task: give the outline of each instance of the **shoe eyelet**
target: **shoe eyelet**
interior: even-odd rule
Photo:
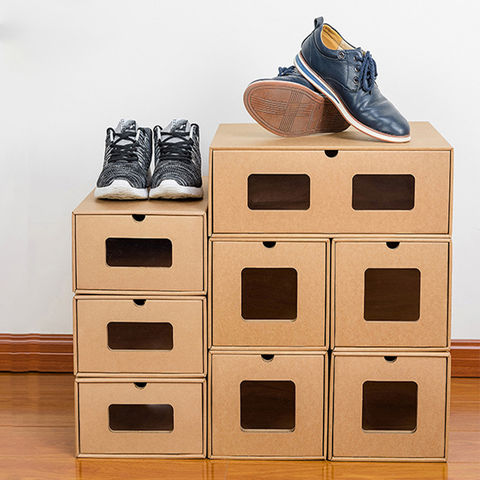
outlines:
[[[353,82],[356,84],[358,84],[359,80],[358,77],[355,76],[353,79]]]
[[[341,51],[337,53],[337,55],[339,59],[344,59],[345,57],[345,52]]]
[[[360,71],[360,67],[359,66],[355,66],[355,72],[359,73],[358,72]]]

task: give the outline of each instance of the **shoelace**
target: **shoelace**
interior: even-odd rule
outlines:
[[[160,160],[173,160],[187,162],[191,162],[192,155],[193,141],[190,137],[189,133],[185,132],[162,132],[161,136],[159,136],[157,141],[160,152]],[[178,141],[170,141],[174,139]]]
[[[139,132],[135,133],[131,131],[126,131],[119,133],[115,132],[113,129],[109,128],[106,133],[110,136],[111,142],[108,147],[107,158],[108,163],[111,163],[119,161],[133,162],[138,160],[136,149]],[[126,143],[119,144],[123,141]]]
[[[278,76],[283,76],[287,75],[292,74],[295,72],[295,66],[291,65],[293,66],[287,67],[278,67]]]
[[[375,80],[377,76],[377,68],[376,63],[369,51],[367,51],[360,60],[362,63],[359,73],[359,82],[361,87],[365,92],[370,93],[375,85]]]

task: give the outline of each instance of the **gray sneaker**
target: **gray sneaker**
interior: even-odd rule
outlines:
[[[154,127],[154,170],[149,197],[153,199],[159,198],[168,199],[199,198],[203,197],[201,170],[201,158],[199,144],[199,128],[197,124],[192,124],[184,119],[174,119],[164,130],[159,126]]]
[[[150,128],[137,127],[135,121],[121,119],[116,129],[108,128],[107,131],[103,169],[98,179],[94,194],[97,199],[117,199],[121,200],[142,199],[148,199],[148,172],[151,161],[152,151],[152,132]]]

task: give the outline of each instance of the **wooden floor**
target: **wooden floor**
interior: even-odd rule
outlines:
[[[397,480],[430,479],[480,480],[480,379],[453,379],[450,430],[449,460],[448,464],[382,463],[337,463],[312,461],[237,461],[181,460],[143,460],[74,459],[73,383],[73,376],[68,374],[0,374],[0,480],[31,479],[119,479],[123,480],[142,479],[253,479],[257,480],[268,479],[325,479],[359,480],[364,479]]]

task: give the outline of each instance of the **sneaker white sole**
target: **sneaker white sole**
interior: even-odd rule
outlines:
[[[298,53],[295,58],[295,64],[297,68],[308,81],[328,98],[336,107],[345,120],[360,131],[372,137],[383,141],[395,143],[402,143],[410,141],[410,135],[404,136],[396,136],[383,133],[366,126],[351,115],[346,107],[343,103],[328,86],[328,84],[316,73],[308,66],[301,53]]]
[[[197,198],[203,198],[203,191],[202,187],[187,187],[179,185],[175,180],[163,180],[159,186],[150,189],[149,196],[152,199],[162,198],[167,199]]]
[[[100,199],[131,200],[143,200],[148,199],[148,192],[147,188],[133,188],[127,180],[114,180],[109,186],[101,187],[96,187],[94,194],[95,198]]]

